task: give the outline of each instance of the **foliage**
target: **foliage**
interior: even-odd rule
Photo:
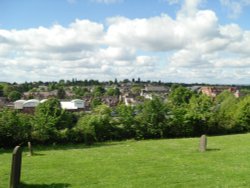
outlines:
[[[0,97],[2,97],[4,93],[3,92],[3,87],[4,89],[3,85],[0,84]]]
[[[22,95],[20,92],[16,91],[11,91],[8,95],[8,99],[11,101],[15,101],[20,99]]]
[[[210,121],[210,119],[213,115],[213,103],[211,98],[205,95],[200,95],[196,96],[194,94],[190,100],[188,107],[188,110],[185,116],[185,119],[186,123],[191,124],[193,132],[192,135],[198,136],[202,134],[207,134],[208,130],[208,126]]]
[[[61,109],[60,103],[58,99],[50,99],[45,102],[38,105],[35,111],[34,115],[26,115],[16,111],[12,111],[7,109],[0,111],[0,138],[2,147],[6,147],[29,140],[33,142],[45,144],[50,143],[82,143],[91,144],[110,140],[135,139],[167,138],[174,137],[186,137],[199,136],[202,134],[208,134],[213,135],[220,134],[250,132],[250,96],[238,98],[228,91],[224,91],[215,98],[211,98],[205,95],[193,92],[188,89],[178,85],[173,84],[169,95],[166,99],[153,96],[152,100],[147,99],[141,100],[139,105],[135,106],[127,106],[121,103],[117,106],[112,108],[102,104],[102,96],[105,95],[113,96],[118,94],[118,90],[114,88],[110,88],[105,91],[104,88],[93,81],[97,85],[91,94],[91,112],[79,113],[74,113]],[[86,87],[80,86],[74,86],[72,90],[76,95],[88,94],[89,92]],[[70,83],[70,81],[61,80],[59,85],[57,82],[53,87],[59,88]],[[7,90],[11,91],[10,94],[15,92],[12,86],[5,84],[3,88],[10,86]],[[22,90],[30,88],[28,82]],[[140,86],[138,84],[133,86],[139,91]],[[79,82],[74,79],[74,83]]]
[[[13,86],[8,84],[5,84],[3,87],[3,95],[7,97],[8,97],[8,96],[11,92],[15,90]]]
[[[149,100],[145,101],[143,105],[139,108],[140,111],[141,112],[137,114],[135,118],[138,123],[138,125],[136,129],[136,137],[139,138],[162,138],[163,136],[163,130],[167,123],[166,119],[166,115],[168,111],[166,104],[165,104],[158,98],[153,98],[153,100]]]
[[[119,104],[115,109],[114,114],[111,121],[112,121],[111,123],[115,126],[117,131],[120,138],[121,139],[135,138],[135,125],[136,124],[135,119],[135,108],[131,106],[127,106],[123,104]]]
[[[21,114],[16,111],[9,109],[3,109],[0,113],[0,148],[3,147],[12,147],[16,145],[22,144],[22,143],[27,141],[30,137],[31,131],[30,117],[29,115]]]
[[[136,85],[131,88],[131,92],[136,95],[139,95],[141,91],[142,87],[138,85]]]
[[[98,97],[102,96],[105,92],[105,89],[104,88],[100,86],[96,86],[96,88],[95,86],[92,92],[94,97]]]
[[[91,104],[91,108],[93,109],[99,105],[103,104],[102,103],[101,98],[99,97],[94,97],[93,99],[92,97]]]
[[[66,95],[66,92],[63,87],[60,87],[59,89],[58,87],[57,96],[59,99],[65,99]]]
[[[57,99],[51,98],[44,102],[39,104],[36,109],[35,112],[33,120],[33,125],[32,138],[38,142],[44,143],[51,142],[60,142],[60,131],[61,131],[67,128],[71,128],[72,126],[72,118],[68,113],[61,109],[59,100]]]
[[[245,132],[250,131],[250,96],[248,96],[243,99],[244,100],[239,101],[239,103],[237,105],[236,111],[234,115],[235,119],[235,126],[233,128],[235,132]]]
[[[179,106],[188,104],[189,102],[189,101],[194,94],[193,92],[186,88],[182,86],[173,86],[171,89],[171,94],[170,92],[169,98],[168,100],[175,106]]]
[[[105,94],[108,96],[119,96],[120,92],[121,91],[117,88],[108,88]]]

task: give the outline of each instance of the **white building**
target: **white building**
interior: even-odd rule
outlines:
[[[23,108],[34,108],[39,105],[40,101],[35,99],[30,99],[32,100],[28,100],[23,103]]]
[[[44,99],[40,101],[35,99],[30,99],[32,100],[18,100],[14,102],[14,109],[21,109],[19,110],[26,108],[24,109],[30,108],[34,108],[40,104],[45,102],[49,99]],[[85,104],[83,100],[77,99],[75,99],[71,101],[61,101],[60,104],[62,109],[71,110],[83,109],[85,106]]]
[[[68,101],[62,101],[60,102],[61,106],[62,109],[71,110],[83,109],[85,107],[84,102],[85,101],[78,99],[74,99],[76,100]]]
[[[27,101],[25,100],[18,100],[14,102],[14,109],[23,109],[23,104]]]

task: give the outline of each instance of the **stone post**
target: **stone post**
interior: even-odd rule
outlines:
[[[20,183],[21,171],[22,155],[22,150],[20,146],[16,146],[13,151],[12,158],[11,172],[10,179],[10,188],[18,188],[18,187]]]
[[[28,156],[32,156],[33,154],[33,152],[31,142],[28,142],[28,148],[29,152]]]
[[[202,135],[200,139],[199,151],[201,152],[205,152],[207,148],[207,139],[206,135]]]

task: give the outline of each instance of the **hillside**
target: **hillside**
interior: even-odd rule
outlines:
[[[88,187],[189,187],[248,187],[250,183],[248,175],[250,174],[250,134],[243,134],[241,135],[236,135],[212,137],[208,137],[208,151],[204,153],[198,152],[198,146],[199,138],[135,141],[109,142],[88,147],[81,145],[77,145],[42,147],[34,147],[36,155],[28,158],[26,150],[23,154],[22,181],[24,182],[23,187],[54,187],[58,188],[67,187],[77,188]],[[11,156],[11,151],[0,150],[0,188],[8,187]]]

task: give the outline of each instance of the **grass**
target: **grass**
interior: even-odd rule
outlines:
[[[213,187],[250,187],[250,134],[243,134],[241,135],[236,135],[213,137],[208,137],[208,151],[203,153],[198,152],[198,146],[199,138],[134,141],[113,142],[101,144],[97,144],[91,147],[87,147],[82,145],[77,145],[42,147],[33,147],[36,155],[31,157],[27,156],[27,151],[23,151],[22,180],[22,187],[31,188],[65,188],[63,187],[81,188],[85,187],[90,188],[95,187],[99,188],[112,187],[116,188],[149,187]],[[9,178],[11,158],[11,151],[0,150],[0,188],[7,188],[9,183]]]

